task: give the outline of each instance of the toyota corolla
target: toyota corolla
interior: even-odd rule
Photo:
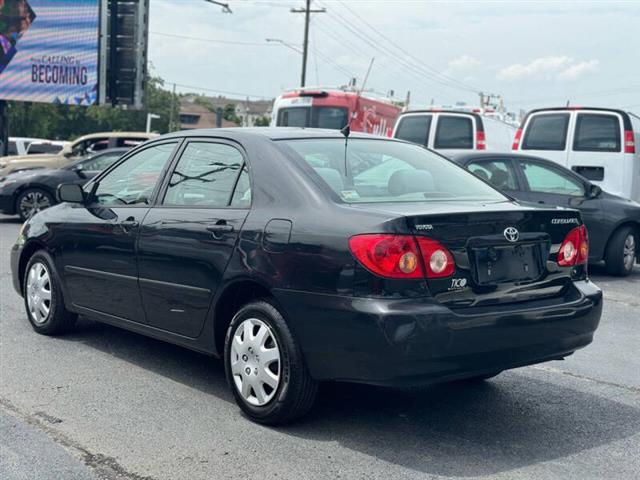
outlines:
[[[80,315],[223,358],[229,385],[241,409],[253,420],[274,425],[300,417],[312,407],[319,381],[334,380],[394,386],[491,377],[507,369],[563,358],[591,342],[602,311],[602,293],[587,277],[588,236],[577,210],[521,206],[478,178],[435,153],[401,141],[333,131],[293,129],[223,129],[173,133],[137,147],[85,186],[62,185],[58,193],[63,203],[34,215],[23,227],[11,257],[14,287],[24,297],[27,317],[36,332],[49,335],[68,331]]]

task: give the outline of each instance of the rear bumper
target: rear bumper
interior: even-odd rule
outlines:
[[[321,380],[341,380],[386,385],[413,385],[457,379],[561,358],[590,343],[600,320],[602,308],[602,291],[590,281],[575,282],[564,296],[543,301],[527,302],[472,311],[448,309],[431,298],[387,299],[347,297],[278,290],[274,292],[299,340],[312,376]]]
[[[8,215],[15,215],[15,203],[13,195],[5,194],[0,192],[0,213]]]

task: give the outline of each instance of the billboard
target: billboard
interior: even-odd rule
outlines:
[[[100,13],[100,0],[0,0],[0,99],[78,105],[91,105],[97,103]]]

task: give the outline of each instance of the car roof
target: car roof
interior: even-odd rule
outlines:
[[[158,137],[157,133],[138,132],[122,131],[117,131],[115,132],[100,132],[84,135],[75,139],[73,143],[90,139],[106,137],[111,138],[127,138],[131,137],[138,138],[145,138],[149,139]]]
[[[324,138],[333,138],[344,139],[344,135],[339,130],[295,127],[249,127],[247,128],[225,128],[185,130],[164,135],[162,138],[183,137],[223,137],[236,140],[238,141],[252,137],[256,137],[274,140],[303,139]],[[388,137],[357,132],[351,132],[348,138],[360,138],[397,141]]]

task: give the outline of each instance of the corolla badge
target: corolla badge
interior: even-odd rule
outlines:
[[[519,234],[518,230],[514,227],[507,227],[504,231],[503,233],[506,239],[511,242],[517,242],[519,238]]]

